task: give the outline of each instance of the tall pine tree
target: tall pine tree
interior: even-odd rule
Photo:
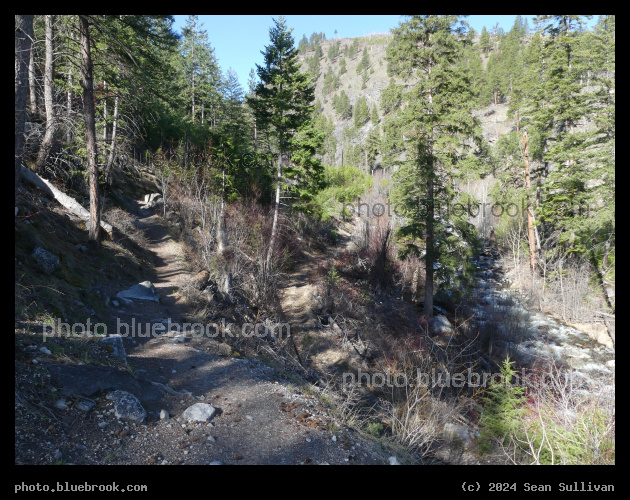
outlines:
[[[453,267],[462,263],[460,238],[470,236],[466,223],[451,211],[440,210],[452,202],[454,194],[449,178],[467,152],[471,136],[479,140],[479,124],[471,113],[474,98],[467,75],[456,68],[456,63],[461,54],[465,27],[456,16],[412,16],[393,31],[394,39],[386,51],[391,70],[400,76],[418,78],[417,84],[403,96],[408,103],[401,112],[400,121],[404,129],[407,156],[396,173],[396,201],[404,221],[399,234],[407,240],[403,255],[422,255],[419,242],[424,239],[426,268],[424,314],[430,318],[433,313],[434,277],[436,273],[444,281],[448,281]]]
[[[271,239],[266,261],[270,265],[278,233],[278,218],[280,207],[280,196],[282,185],[287,183],[282,174],[285,166],[288,174],[297,177],[297,167],[314,170],[319,168],[313,160],[304,156],[303,151],[313,151],[319,147],[317,141],[321,139],[311,126],[310,122],[313,110],[314,94],[314,85],[308,73],[301,72],[298,60],[298,51],[294,47],[294,39],[292,35],[292,29],[287,27],[284,17],[279,16],[270,30],[270,43],[262,53],[264,57],[264,66],[256,65],[260,81],[255,88],[255,98],[247,98],[248,103],[253,110],[258,126],[267,127],[276,141],[275,148],[277,156],[276,197]],[[294,166],[289,164],[295,156]]]

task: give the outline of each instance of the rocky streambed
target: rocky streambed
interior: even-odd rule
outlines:
[[[507,287],[508,282],[498,261],[498,254],[486,250],[476,261],[478,279],[474,294],[476,304],[470,308],[480,328],[490,338],[488,344],[490,349],[503,351],[521,364],[528,365],[553,362],[561,366],[577,381],[586,386],[596,383],[614,386],[615,364],[615,352],[613,348],[595,341],[589,335],[546,314],[530,310],[527,306],[523,292]]]

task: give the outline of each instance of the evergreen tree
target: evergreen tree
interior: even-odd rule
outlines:
[[[580,42],[586,34],[581,28],[585,22],[582,16],[539,16],[536,21],[544,36],[540,58],[539,84],[533,88],[523,107],[523,113],[532,117],[526,128],[540,135],[540,158],[544,165],[545,178],[542,187],[542,200],[537,212],[543,234],[553,236],[554,252],[574,254],[589,258],[600,275],[605,271],[606,256],[614,255],[614,145],[615,141],[614,120],[614,83],[610,71],[614,66],[614,24],[612,33],[595,29],[596,36],[603,36],[602,43],[585,46]],[[602,61],[590,54],[607,44],[608,66],[599,66]]]
[[[464,241],[473,237],[466,221],[451,212],[440,210],[440,203],[450,204],[455,196],[449,177],[456,174],[456,168],[467,154],[471,138],[480,143],[478,122],[471,114],[474,98],[467,75],[457,71],[455,64],[461,55],[465,25],[459,21],[457,16],[410,16],[408,20],[393,30],[394,39],[387,48],[387,57],[393,71],[402,76],[415,76],[418,81],[412,90],[404,94],[407,105],[400,113],[400,123],[404,131],[406,159],[400,161],[400,167],[396,174],[396,188],[395,199],[404,218],[399,234],[406,239],[404,255],[423,255],[418,243],[424,239],[425,245],[424,257],[426,268],[424,314],[430,317],[433,313],[434,275],[447,284],[453,279],[454,269],[460,266],[470,251]],[[464,267],[464,276],[471,270]]]
[[[339,115],[340,119],[345,120],[351,117],[353,112],[353,109],[348,96],[343,89],[340,94],[333,99],[333,106],[338,115]]]
[[[346,73],[347,69],[346,68],[346,62],[345,58],[342,58],[340,62],[340,71],[339,73],[340,75]]]
[[[291,29],[286,26],[285,20],[281,15],[270,30],[270,43],[263,52],[265,62],[263,66],[256,65],[260,81],[255,90],[255,98],[248,98],[248,103],[252,108],[257,121],[261,126],[268,127],[276,141],[277,165],[275,210],[270,244],[266,261],[269,266],[277,237],[281,184],[285,183],[283,176],[283,167],[285,159],[290,161],[295,155],[296,165],[309,169],[317,168],[313,160],[304,159],[301,147],[311,152],[316,148],[317,134],[309,123],[313,112],[314,84],[308,74],[300,72],[300,65],[297,60],[298,52],[295,48]],[[288,166],[292,174],[297,177],[293,166]]]
[[[367,161],[371,169],[374,169],[376,158],[380,151],[381,147],[380,130],[377,124],[369,133],[366,140]]]
[[[300,54],[304,54],[309,48],[309,42],[304,33],[303,36],[299,43],[298,48],[298,50]]]
[[[379,118],[377,108],[377,106],[375,105],[372,110],[371,117],[370,117],[373,124],[376,125],[378,124]]]
[[[366,98],[362,96],[357,101],[354,107],[354,116],[355,126],[359,128],[365,124],[368,120],[370,115],[369,116],[369,111],[367,105]]]
[[[513,384],[516,372],[513,367],[514,362],[510,361],[508,356],[504,361],[501,367],[501,377],[500,382],[491,384],[488,392],[480,421],[483,431],[484,438],[490,435],[500,439],[507,445],[509,438],[514,436],[521,428],[521,418],[526,410],[524,406],[525,400],[525,388]]]
[[[183,37],[181,43],[180,54],[176,63],[180,68],[182,92],[182,97],[190,113],[192,122],[205,122],[206,109],[210,109],[212,116],[212,125],[217,126],[219,118],[221,94],[220,89],[221,83],[221,74],[216,57],[208,39],[206,30],[202,29],[203,23],[198,21],[198,16],[191,14],[182,30]]]
[[[484,26],[481,33],[479,42],[480,48],[483,53],[486,53],[490,51],[491,47],[491,43],[490,36],[485,26]]]
[[[383,90],[381,94],[381,110],[386,114],[390,113],[399,107],[401,103],[402,95],[402,86],[397,85],[392,77],[390,79],[388,87]]]
[[[356,73],[359,74],[363,71],[368,69],[370,65],[370,60],[369,55],[367,51],[367,46],[364,47],[364,48],[362,57],[356,69]]]
[[[322,58],[323,56],[323,50],[320,43],[316,43],[315,48],[315,56],[318,60]]]

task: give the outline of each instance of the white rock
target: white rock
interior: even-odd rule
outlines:
[[[389,464],[392,465],[400,465],[400,464],[395,456],[391,456],[390,458],[389,456]]]
[[[193,422],[196,421],[205,422],[211,420],[216,413],[216,409],[212,405],[205,403],[197,403],[187,408],[184,412],[182,416],[186,419]]]

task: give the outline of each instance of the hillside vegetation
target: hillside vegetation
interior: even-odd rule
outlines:
[[[282,460],[271,453],[270,463],[344,462],[431,464],[614,464],[615,208],[615,16],[601,16],[593,29],[585,29],[584,16],[538,16],[535,28],[518,16],[513,28],[474,32],[457,16],[410,16],[388,34],[339,39],[316,33],[298,39],[281,15],[270,28],[264,63],[251,71],[247,90],[232,69],[221,68],[199,17],[190,15],[180,37],[173,30],[173,16],[116,16],[16,15],[15,288],[17,463],[68,463],[48,450],[46,429],[55,428],[57,447],[72,433],[69,413],[60,405],[49,366],[108,367],[136,380],[160,380],[171,415],[180,415],[174,430],[159,428],[172,455],[152,450],[148,463],[212,463],[211,452],[183,453],[209,429],[181,427],[184,397],[208,402],[217,396],[200,362],[221,373],[247,359],[254,380],[283,386],[281,412],[314,440],[311,448],[289,447],[287,434],[271,425],[264,440],[288,454]],[[190,324],[231,323],[242,332],[245,324],[264,326],[264,335],[195,340],[194,352],[168,360],[170,374],[152,358],[181,341],[123,341],[129,355],[122,360],[100,337],[122,321],[138,317],[168,325],[168,315]],[[102,442],[96,423],[86,418],[80,430],[90,436],[91,457],[71,463],[147,463],[141,447],[125,440],[124,426]],[[510,382],[519,369],[534,377],[519,384],[424,384],[421,373],[497,373]],[[95,327],[83,338],[59,338],[46,345],[41,336],[60,323],[85,323],[87,317]],[[156,283],[154,298],[130,304],[118,293],[148,280]],[[249,451],[241,455],[239,438],[229,443],[234,463],[260,463],[255,428]],[[146,399],[148,426],[125,429],[148,436],[165,418],[154,400]],[[539,342],[571,351],[543,360],[521,346]],[[564,374],[581,368],[594,376],[575,388]],[[238,374],[221,381],[227,394],[241,395]],[[570,331],[572,345],[549,340],[548,331]],[[258,410],[274,412],[266,385]],[[99,412],[106,413],[106,393],[92,396]],[[180,447],[176,431],[188,434],[200,433]],[[316,408],[310,417],[298,412],[296,404]],[[197,371],[179,379],[180,363]],[[252,388],[236,408],[258,395]]]

